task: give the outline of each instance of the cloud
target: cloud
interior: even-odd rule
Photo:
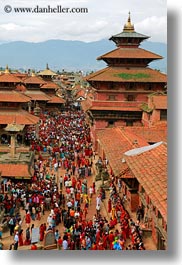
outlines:
[[[147,35],[150,36],[151,36],[151,42],[152,40],[157,41],[161,41],[166,42],[167,40],[167,17],[161,17],[151,16],[153,17],[149,17],[140,22],[136,24],[135,28],[137,28],[137,31],[142,32]],[[161,37],[162,34],[162,39]]]
[[[38,5],[41,7],[45,7],[48,5],[55,7],[61,4],[62,7],[83,7],[88,8],[88,13],[77,14],[49,13],[39,14],[41,13],[16,13],[12,11],[12,13],[8,14],[4,12],[3,7],[7,4],[7,0],[1,0],[2,4],[0,8],[0,41],[12,41],[19,40],[37,42],[44,41],[49,39],[78,40],[89,42],[99,40],[104,38],[108,38],[112,35],[121,32],[128,16],[128,11],[131,11],[131,17],[137,32],[151,36],[152,36],[151,40],[154,41],[166,42],[167,28],[167,21],[166,16],[167,10],[166,1],[160,0],[146,0],[142,2],[138,0],[129,0],[125,1],[117,0],[107,0],[103,1],[93,0],[64,0],[60,1],[56,0],[31,0],[27,1],[21,0],[9,0],[7,5],[12,5],[12,7],[34,7]]]

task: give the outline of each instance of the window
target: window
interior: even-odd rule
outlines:
[[[160,120],[162,121],[166,121],[167,119],[167,110],[160,110]]]
[[[133,126],[133,121],[131,120],[127,120],[126,122],[126,126]]]
[[[135,90],[136,89],[135,84],[136,83],[129,83],[127,84],[126,85],[126,90]]]
[[[134,95],[127,95],[127,101],[134,101],[135,100]]]
[[[115,121],[111,120],[109,121],[108,122],[108,127],[113,127],[114,126],[114,122]]]
[[[113,89],[115,86],[113,82],[110,82],[108,85],[109,90],[110,89]]]
[[[145,90],[151,91],[152,89],[153,91],[153,85],[151,83],[147,83],[145,86]]]
[[[108,100],[113,101],[117,100],[116,99],[116,96],[114,95],[108,95]]]

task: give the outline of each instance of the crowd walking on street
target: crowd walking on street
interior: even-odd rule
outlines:
[[[29,250],[37,250],[37,243],[43,244],[46,232],[53,231],[55,238],[55,242],[58,250],[145,250],[140,227],[140,221],[142,218],[142,213],[138,212],[136,221],[132,220],[124,206],[124,201],[121,195],[121,184],[118,180],[110,176],[110,184],[109,191],[106,191],[95,183],[95,163],[101,158],[97,156],[92,144],[89,125],[86,122],[84,112],[80,110],[74,111],[71,110],[62,112],[48,112],[41,114],[39,127],[38,138],[36,128],[30,127],[26,135],[26,141],[29,142],[31,150],[35,153],[34,166],[34,174],[31,181],[24,182],[18,181],[14,182],[10,180],[7,182],[8,191],[1,202],[5,211],[5,217],[8,226],[9,236],[12,240],[8,247],[5,248],[5,242],[2,229],[0,225],[0,249],[6,249],[17,250],[22,246],[29,246]],[[39,227],[39,242],[32,242],[32,232],[35,227]],[[107,168],[108,161],[104,164]]]

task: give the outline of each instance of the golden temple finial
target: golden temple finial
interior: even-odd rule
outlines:
[[[131,22],[130,14],[130,10],[129,13],[127,14],[129,14],[128,18],[128,22]]]
[[[129,11],[128,21],[127,22],[124,26],[123,31],[126,32],[134,32],[134,25],[131,24],[130,12]]]
[[[32,74],[31,75],[32,77],[37,75],[35,75],[35,70],[32,70]]]
[[[8,65],[7,64],[4,72],[5,74],[9,74],[10,73]]]

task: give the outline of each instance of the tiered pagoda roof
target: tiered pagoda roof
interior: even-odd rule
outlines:
[[[54,72],[55,71],[50,70],[48,64],[46,65],[46,69],[38,73],[38,75],[44,77],[44,76],[48,76],[53,77],[51,76],[55,76],[59,75]]]
[[[6,111],[8,110],[6,109],[1,109],[0,112],[0,124],[10,124],[15,122],[16,120],[16,124],[27,125],[33,125],[38,123],[39,122],[39,118],[38,117],[33,115],[22,109],[14,109]]]
[[[133,59],[147,59],[151,61],[154,60],[158,59],[162,59],[163,57],[159,55],[141,48],[124,48],[120,47],[107,53],[103,55],[98,57],[97,60],[104,60],[112,58],[117,58],[124,59],[128,58]]]
[[[21,79],[10,73],[3,73],[5,74],[1,74],[0,77],[0,83],[21,83]]]
[[[0,91],[0,102],[11,102],[22,103],[26,103],[30,101],[31,100],[30,97],[23,94],[19,92],[15,91]]]
[[[29,76],[24,79],[23,78],[23,83],[26,84],[36,84],[40,86],[41,85],[45,84],[45,82],[41,77],[37,76],[34,74],[31,75],[33,76]]]
[[[39,101],[49,101],[50,99],[50,97],[43,92],[39,90],[38,91],[32,90],[34,91],[30,90],[26,90],[24,93],[24,95],[28,96],[32,99],[30,100]]]
[[[140,43],[144,40],[149,38],[150,37],[136,32],[135,31],[134,26],[135,25],[131,24],[130,11],[129,14],[127,22],[124,26],[123,31],[121,33],[111,36],[112,37],[108,40],[111,40],[115,42],[117,46],[126,46],[124,45],[131,46],[139,46]]]
[[[59,85],[58,85],[55,83],[51,81],[48,81],[44,83],[41,87],[41,89],[48,90],[54,90],[54,91],[58,89],[59,89]]]
[[[87,76],[87,81],[89,82],[98,81],[102,81],[109,82],[107,81],[116,82],[143,82],[153,82],[157,83],[166,82],[166,75],[155,70],[149,68],[137,67],[125,68],[127,67],[108,67],[101,70],[91,74]]]

